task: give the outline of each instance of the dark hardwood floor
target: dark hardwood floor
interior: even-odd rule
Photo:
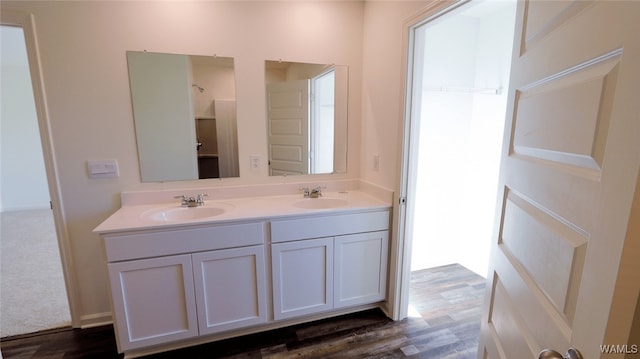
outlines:
[[[485,284],[484,279],[458,264],[412,272],[410,306],[421,316],[413,316],[397,322],[392,321],[377,309],[299,325],[149,356],[150,359],[173,358],[400,358],[476,359],[483,292]],[[83,330],[63,329],[5,338],[0,341],[3,358],[123,358],[117,352],[112,326],[104,326]]]

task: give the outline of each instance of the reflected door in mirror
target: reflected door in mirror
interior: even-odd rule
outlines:
[[[189,58],[184,55],[161,54],[141,52],[127,52],[136,134],[142,180],[162,181],[192,179],[198,177],[198,168],[195,147],[196,142],[193,103],[191,95],[191,74]]]
[[[309,80],[294,80],[283,82],[271,83],[267,85],[267,100],[268,132],[270,175],[292,175],[309,174],[308,152],[309,146],[308,130],[309,126]]]

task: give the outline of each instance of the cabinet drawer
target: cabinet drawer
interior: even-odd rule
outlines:
[[[275,221],[271,222],[271,236],[272,242],[282,242],[303,239],[326,237],[354,233],[389,230],[389,211],[375,211],[377,212],[357,213],[342,215],[322,216],[309,218]]]
[[[192,228],[176,230],[168,230],[122,235],[113,235],[104,237],[105,248],[108,262],[163,256],[175,254],[186,253],[246,246],[264,244],[265,232],[265,222],[232,225]]]

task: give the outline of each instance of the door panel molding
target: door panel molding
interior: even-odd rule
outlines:
[[[497,343],[500,343],[501,350],[506,358],[520,358],[529,357],[523,353],[534,353],[535,343],[524,319],[518,315],[516,310],[517,306],[502,284],[499,276],[495,272],[493,291],[494,295],[490,305],[492,309],[489,319],[489,324]]]
[[[533,279],[527,275],[525,269],[507,252],[500,251],[494,258],[494,276],[501,286],[512,305],[506,309],[516,318],[522,318],[519,327],[523,329],[521,334],[514,333],[510,335],[520,335],[527,338],[532,356],[542,350],[543,345],[534,343],[550,343],[558,347],[567,346],[572,334],[572,330],[565,317],[556,308],[546,295],[535,284]],[[495,294],[491,297],[489,318],[488,323],[491,319],[497,309]],[[494,290],[497,285],[494,283]],[[511,355],[505,358],[512,358]]]
[[[567,170],[594,180],[599,180],[608,130],[611,117],[612,99],[615,93],[619,63],[624,51],[620,48],[546,77],[524,85],[516,90],[515,108],[513,120],[514,131],[511,152],[515,155],[554,163]],[[565,105],[571,103],[581,103],[577,110]]]
[[[540,41],[546,37],[551,35],[557,28],[568,22],[579,13],[591,5],[591,2],[580,0],[552,2],[555,8],[550,10],[540,8],[535,6],[536,2],[530,0],[526,2],[527,22],[525,30],[523,33],[524,37],[522,41],[522,46],[520,54],[522,55],[528,50],[533,48]]]
[[[530,283],[538,288],[552,304],[560,314],[564,316],[568,324],[572,324],[575,311],[578,291],[588,243],[590,237],[589,233],[576,226],[552,211],[520,196],[513,191],[508,191],[506,203],[503,210],[504,219],[498,244],[512,262],[517,262],[524,272],[520,274],[530,279]]]

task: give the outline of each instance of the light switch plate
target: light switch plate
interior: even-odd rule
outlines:
[[[251,170],[259,170],[262,166],[262,157],[259,155],[251,155],[250,158],[250,166]]]
[[[89,178],[115,178],[119,176],[118,165],[116,159],[111,159],[107,160],[88,160],[87,163]]]

